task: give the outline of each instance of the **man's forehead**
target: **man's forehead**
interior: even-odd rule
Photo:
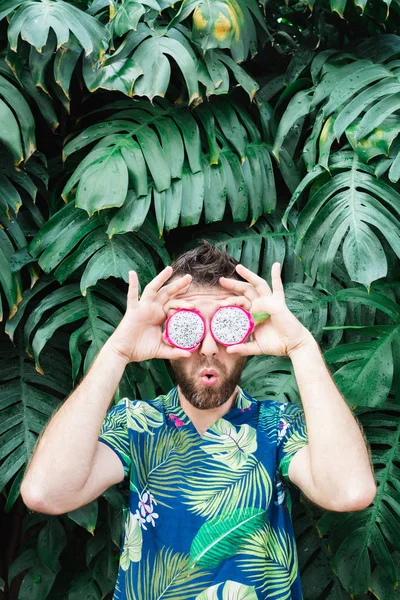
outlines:
[[[200,286],[195,284],[191,284],[188,289],[188,290],[183,293],[178,294],[175,298],[180,299],[184,299],[190,301],[198,300],[203,303],[220,300],[226,298],[230,296],[240,295],[233,291],[227,289],[220,286]]]

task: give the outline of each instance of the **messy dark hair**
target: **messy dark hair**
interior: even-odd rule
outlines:
[[[201,286],[215,286],[219,285],[219,277],[226,277],[244,281],[244,279],[236,272],[235,267],[239,262],[228,254],[225,248],[219,249],[207,241],[202,239],[202,245],[186,252],[177,258],[171,265],[174,271],[172,277],[178,277],[188,274],[192,275],[192,283]]]

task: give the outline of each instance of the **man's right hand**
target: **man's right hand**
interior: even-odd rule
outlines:
[[[139,301],[137,273],[129,270],[129,286],[127,298],[127,306],[125,314],[118,326],[107,342],[117,354],[121,356],[128,362],[137,362],[153,358],[172,359],[191,356],[190,352],[171,347],[163,341],[163,325],[167,317],[167,308],[194,308],[191,304],[182,300],[174,300],[176,295],[185,291],[190,285],[192,278],[189,274],[178,278],[163,287],[164,283],[170,278],[173,272],[172,267],[168,266],[145,287]]]

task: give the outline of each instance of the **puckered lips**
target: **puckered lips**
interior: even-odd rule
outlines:
[[[203,384],[208,387],[210,387],[216,384],[218,380],[219,376],[218,372],[214,369],[210,368],[205,368],[201,370],[200,375],[200,379]]]

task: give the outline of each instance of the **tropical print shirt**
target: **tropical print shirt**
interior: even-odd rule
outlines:
[[[149,401],[124,398],[107,412],[98,439],[114,450],[122,462],[130,486],[129,507],[126,513],[118,576],[113,600],[301,600],[302,596],[295,543],[291,519],[291,501],[288,471],[290,460],[300,448],[308,443],[303,411],[291,403],[279,403],[271,400],[257,401],[240,388],[234,407],[201,436],[181,407],[176,386],[168,394]]]

